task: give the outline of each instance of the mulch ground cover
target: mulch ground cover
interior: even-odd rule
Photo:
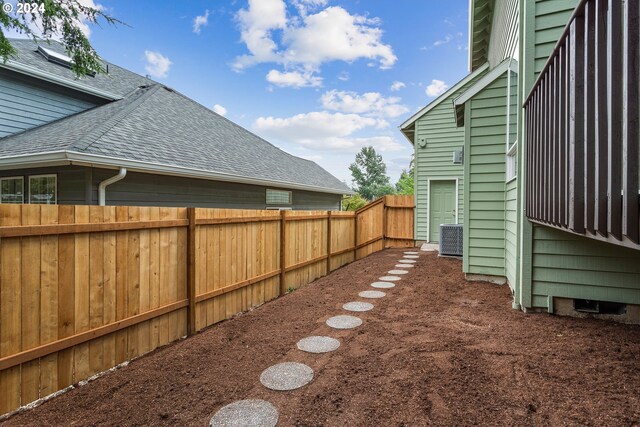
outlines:
[[[640,327],[598,320],[560,317],[544,314],[526,314],[511,309],[511,296],[508,286],[465,282],[459,260],[439,258],[433,253],[423,253],[413,268],[381,299],[367,300],[376,306],[371,312],[348,313],[341,308],[345,302],[360,300],[357,293],[372,288],[368,285],[394,268],[403,250],[386,250],[351,264],[288,295],[132,362],[127,366],[4,421],[1,426],[94,425],[117,426],[166,425],[206,426],[214,413],[224,405],[240,399],[264,399],[274,404],[280,412],[279,426],[425,426],[429,425],[556,426],[568,425],[613,426],[640,426]],[[316,375],[312,383],[294,391],[278,392],[265,389],[258,380],[263,369],[280,362],[302,362],[312,367]],[[308,354],[296,349],[296,341],[315,334],[338,338],[342,345],[337,351],[323,354]],[[325,325],[325,319],[338,314],[355,314],[365,322],[354,330],[334,330]]]

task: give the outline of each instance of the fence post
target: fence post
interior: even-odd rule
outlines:
[[[387,204],[387,196],[383,196],[383,219],[382,234],[383,250],[386,246],[386,238],[388,234],[387,231],[387,217],[388,213]]]
[[[329,209],[328,213],[328,217],[327,240],[327,259],[326,274],[329,274],[331,271],[331,255],[332,249],[331,245],[332,239],[332,213]]]
[[[196,267],[196,212],[195,208],[187,208],[188,223],[187,234],[187,296],[188,300],[187,315],[187,335],[192,335],[195,331],[195,316],[196,300],[195,289],[196,275],[195,271]]]
[[[287,211],[282,209],[281,214],[280,244],[280,296],[284,295],[287,291],[285,283],[286,271],[286,217]]]
[[[354,261],[358,260],[357,256],[358,244],[358,232],[357,234],[358,228],[358,215],[357,210],[354,215]]]

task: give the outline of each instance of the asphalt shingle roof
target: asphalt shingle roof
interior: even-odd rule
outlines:
[[[125,98],[23,132],[0,139],[0,158],[63,151],[106,156],[123,159],[232,175],[257,180],[267,180],[321,188],[337,193],[351,192],[347,186],[315,163],[286,153],[261,138],[177,92],[160,84],[140,87]]]
[[[55,152],[69,152],[105,156],[112,158],[177,167],[256,180],[275,181],[286,187],[287,183],[322,189],[329,192],[342,194],[352,192],[347,186],[314,162],[290,155],[236,124],[170,88],[120,68],[110,67],[110,76],[97,75],[93,84],[101,84],[100,89],[121,93],[124,98],[0,139],[0,158]],[[47,61],[39,54],[30,55],[28,51],[17,46],[20,51],[19,61],[32,61],[33,66],[50,68],[54,72],[73,78],[70,70]],[[123,81],[117,81],[114,69],[122,77]],[[93,78],[83,78],[85,84]]]
[[[92,88],[109,92],[122,97],[141,85],[147,85],[155,82],[147,78],[108,62],[104,60],[104,67],[109,69],[107,74],[97,74],[93,77],[89,76],[78,78],[70,69],[47,60],[37,51],[38,45],[30,39],[10,39],[11,44],[18,53],[14,56],[10,57],[11,60],[37,69],[46,73],[72,81],[76,81]],[[52,41],[48,43],[42,40],[39,45],[45,48],[59,53],[66,54],[63,45],[58,42]]]

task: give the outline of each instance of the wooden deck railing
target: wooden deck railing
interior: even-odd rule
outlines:
[[[603,0],[581,0],[524,104],[525,112],[527,148],[526,177],[526,215],[533,221],[615,244],[639,249],[639,104],[640,100],[639,31],[639,1]]]

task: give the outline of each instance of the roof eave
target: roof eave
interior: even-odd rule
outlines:
[[[490,66],[485,64],[467,75],[457,83],[437,98],[417,112],[408,119],[402,124],[400,125],[400,129],[404,134],[404,130],[409,128],[414,125],[416,121],[438,105],[447,99],[463,86],[483,72]]]
[[[164,164],[147,162],[69,151],[58,151],[54,152],[6,157],[0,158],[0,170],[6,170],[18,168],[68,165],[72,164],[92,167],[113,168],[126,167],[130,172],[152,173],[171,176],[229,182],[253,185],[279,187],[298,190],[341,195],[349,195],[356,194],[351,190],[345,190],[315,186],[276,180],[262,179],[241,176]]]
[[[9,59],[4,63],[0,63],[0,67],[12,71],[65,87],[72,89],[107,100],[112,101],[122,99],[121,95],[99,89],[71,80],[43,71],[31,66]]]

